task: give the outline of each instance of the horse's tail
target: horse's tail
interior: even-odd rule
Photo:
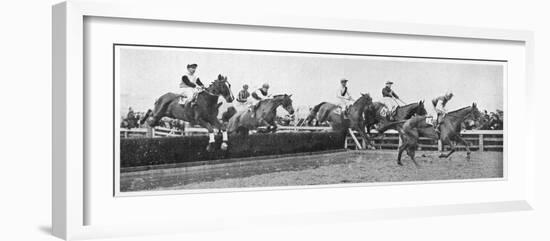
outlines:
[[[235,108],[236,107],[230,106],[222,115],[222,121],[224,122],[228,122],[230,118],[234,116],[237,112]]]
[[[148,109],[148,110],[144,116],[139,120],[139,124],[142,125],[143,125],[152,114],[154,112],[150,109]]]
[[[311,125],[311,122],[315,119],[318,112],[322,105],[326,104],[326,102],[321,102],[321,103],[313,107],[305,121],[307,121],[308,125]]]

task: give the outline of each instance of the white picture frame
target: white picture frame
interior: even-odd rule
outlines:
[[[242,192],[238,194],[195,194],[188,196],[189,203],[206,206],[224,200],[236,207],[233,212],[214,207],[202,217],[195,213],[187,212],[190,217],[196,218],[192,224],[182,225],[182,211],[174,211],[170,216],[158,217],[150,216],[151,223],[138,227],[130,223],[124,224],[123,216],[128,212],[112,213],[114,219],[121,219],[113,223],[89,223],[89,216],[98,210],[113,208],[104,203],[89,208],[89,185],[85,173],[90,166],[85,162],[86,150],[85,136],[86,131],[85,70],[85,47],[84,30],[85,18],[100,17],[191,23],[221,24],[227,26],[253,26],[257,28],[295,29],[378,34],[407,37],[486,41],[490,44],[495,41],[520,46],[522,62],[518,66],[521,76],[512,80],[514,87],[508,88],[510,101],[527,104],[532,97],[533,73],[533,35],[530,31],[486,29],[478,28],[351,20],[347,19],[325,19],[270,15],[254,16],[231,15],[215,16],[207,14],[208,9],[198,9],[181,14],[179,9],[185,8],[184,3],[172,2],[153,3],[135,2],[130,3],[82,1],[74,0],[55,5],[52,10],[53,40],[53,113],[52,220],[53,234],[64,239],[75,239],[161,233],[186,232],[238,225],[289,225],[300,222],[320,223],[390,218],[414,217],[532,209],[534,194],[534,182],[535,164],[533,131],[529,129],[517,135],[513,124],[507,127],[515,133],[508,133],[508,146],[514,144],[513,158],[523,158],[515,168],[521,169],[521,173],[501,182],[510,184],[515,189],[506,195],[505,185],[495,199],[475,199],[424,203],[412,202],[408,206],[397,203],[377,208],[361,208],[360,204],[352,201],[347,208],[313,205],[310,209],[291,210],[292,205],[274,207],[256,216],[252,215],[258,211],[253,207],[245,212],[239,212],[238,203],[244,199],[257,200],[272,200],[278,196],[297,198],[295,207],[306,205],[297,200],[328,195],[327,190],[338,193],[343,196],[352,194],[346,193],[342,187],[322,190],[313,190],[306,188],[268,192]],[[168,206],[181,204],[181,196],[170,196],[125,198],[124,202],[131,206],[130,202],[140,198],[140,205],[146,204],[153,206],[160,202]],[[374,186],[352,188],[359,195],[364,195],[368,192],[384,192],[398,189],[391,186]],[[406,185],[416,191],[437,192],[438,185]],[[487,183],[472,182],[460,185],[462,189],[477,185],[491,185]],[[530,122],[529,118],[517,117],[513,123]],[[152,211],[144,211],[144,215],[153,215]],[[527,109],[528,113],[521,116],[529,116],[533,110]],[[459,185],[448,183],[449,187]],[[222,217],[221,221],[211,219]]]

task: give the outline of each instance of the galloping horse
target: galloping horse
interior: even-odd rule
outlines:
[[[426,137],[432,139],[437,139],[438,135],[432,125],[426,123],[426,115],[418,115],[414,116],[407,120],[390,123],[392,129],[396,129],[402,142],[398,149],[398,154],[397,161],[398,165],[402,165],[401,158],[403,151],[407,150],[407,154],[412,160],[417,167],[419,166],[415,159],[415,152],[418,147],[418,141],[420,136]]]
[[[385,105],[380,102],[374,102],[370,107],[365,110],[364,114],[367,131],[369,135],[372,128],[377,124],[379,124],[378,128],[376,128],[377,132],[380,134],[389,129],[394,129],[387,126],[391,123],[386,116],[382,116],[381,112]],[[419,101],[419,102],[397,107],[395,113],[393,117],[395,121],[399,121],[406,120],[410,118],[415,115],[426,115],[427,112],[424,106],[424,101]]]
[[[479,119],[480,115],[481,115],[477,107],[477,103],[473,103],[472,106],[468,106],[454,111],[448,112],[443,118],[442,122],[439,127],[440,132],[439,137],[442,143],[443,147],[447,144],[451,147],[451,151],[447,154],[442,154],[438,157],[442,158],[446,158],[456,151],[456,147],[453,142],[458,142],[464,144],[467,151],[467,159],[470,160],[470,151],[469,147],[470,143],[466,142],[460,135],[462,128],[462,124],[466,118],[470,117],[475,120]]]
[[[227,127],[229,133],[233,133],[237,132],[244,135],[247,135],[249,130],[257,129],[260,126],[267,126],[267,131],[275,132],[277,128],[275,121],[277,107],[281,106],[291,115],[295,112],[292,103],[291,95],[282,94],[280,95],[276,95],[272,98],[260,101],[255,109],[255,114],[247,110],[243,110],[232,115],[228,112],[223,114],[225,118],[229,117],[228,128]]]
[[[388,128],[395,128],[399,133],[400,137],[403,141],[398,150],[398,156],[397,163],[402,166],[401,157],[403,151],[407,150],[407,154],[411,157],[416,166],[419,166],[414,159],[415,151],[418,146],[418,140],[420,136],[432,139],[440,139],[443,145],[447,144],[451,146],[451,151],[447,154],[441,154],[439,158],[446,158],[456,151],[456,147],[452,142],[458,142],[464,144],[467,151],[467,160],[470,160],[470,153],[469,145],[471,145],[459,136],[462,129],[461,123],[467,118],[470,117],[475,119],[479,118],[480,114],[476,104],[474,103],[470,106],[466,107],[447,113],[445,116],[440,127],[440,134],[438,135],[433,126],[426,123],[426,116],[414,116],[407,120],[394,122],[388,124]]]
[[[193,125],[197,124],[209,130],[209,143],[207,146],[207,151],[212,151],[215,142],[214,127],[223,133],[223,142],[221,145],[221,150],[226,150],[228,146],[227,144],[228,140],[227,133],[224,126],[218,121],[218,109],[221,104],[217,104],[219,96],[223,96],[226,101],[230,103],[235,99],[231,91],[231,86],[224,76],[218,74],[218,78],[212,82],[208,88],[197,95],[196,104],[188,103],[183,106],[179,103],[180,94],[168,93],[163,95],[155,102],[155,106],[150,118],[148,120],[149,125],[153,127],[158,125],[161,118],[165,116],[189,122]]]
[[[349,109],[347,114],[348,120],[344,119],[345,114],[339,106],[328,102],[322,102],[313,108],[306,120],[310,126],[313,120],[317,119],[319,124],[327,121],[331,126],[333,131],[345,131],[349,128],[352,128],[358,131],[366,143],[370,143],[369,139],[366,134],[364,127],[365,125],[363,115],[366,109],[372,105],[372,99],[369,94],[361,94],[361,96]]]

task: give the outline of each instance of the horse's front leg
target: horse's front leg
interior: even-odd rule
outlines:
[[[466,141],[461,137],[459,136],[461,135],[457,135],[456,137],[457,141],[463,144],[464,145],[467,152],[467,161],[470,161],[470,157],[471,153],[469,146],[470,146],[470,143]]]
[[[199,125],[200,125],[208,130],[209,136],[209,142],[206,148],[207,151],[210,152],[214,150],[215,136],[214,129],[213,129],[211,124],[208,122],[202,119],[198,119],[198,121]]]
[[[273,122],[273,123],[268,124],[268,131],[274,133],[276,132],[278,128],[277,124]]]
[[[444,148],[445,144],[447,144],[449,145],[451,149],[449,153],[447,154],[442,153],[439,157],[442,158],[447,158],[456,151],[456,147],[454,143],[447,138],[443,142],[442,140],[442,145]]]
[[[226,151],[228,148],[228,135],[226,127],[216,118],[214,116],[211,121],[217,129],[222,132],[222,142],[221,147],[220,145],[221,150]]]
[[[367,149],[365,148],[370,147],[374,148],[375,147],[371,146],[370,138],[367,136],[363,125],[361,123],[359,124],[358,124],[356,128],[360,134],[363,139],[363,149]]]

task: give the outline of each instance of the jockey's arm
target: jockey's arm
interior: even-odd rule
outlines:
[[[437,112],[444,113],[446,113],[445,106],[443,104],[443,100],[438,100],[436,106],[436,108],[435,108]]]
[[[262,100],[268,99],[269,97],[269,95],[265,96],[259,91],[261,90],[257,90],[253,92],[252,96],[257,99]]]
[[[392,90],[391,94],[393,98],[399,99],[399,96],[393,91]]]
[[[200,81],[200,78],[197,78],[196,80],[196,84],[202,88],[205,88],[204,84]]]
[[[197,86],[196,85],[190,81],[188,77],[185,74],[182,78],[182,82],[186,85],[193,88]]]

